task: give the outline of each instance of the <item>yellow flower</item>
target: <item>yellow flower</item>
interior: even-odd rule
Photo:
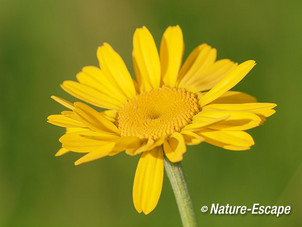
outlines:
[[[254,143],[252,137],[244,131],[262,124],[266,118],[274,113],[273,109],[276,105],[272,103],[259,103],[253,96],[237,91],[229,91],[254,67],[255,62],[251,60],[238,64],[226,59],[216,61],[216,50],[207,44],[203,44],[194,49],[182,66],[184,46],[182,32],[179,26],[167,27],[162,39],[159,54],[152,36],[146,27],[140,28],[135,31],[133,42],[133,62],[135,71],[136,81],[132,79],[121,57],[106,43],[97,49],[97,55],[100,67],[89,66],[85,67],[77,75],[78,82],[66,81],[62,84],[62,88],[71,95],[93,105],[108,110],[98,111],[81,102],[71,103],[63,99],[53,96],[52,98],[70,110],[48,117],[48,121],[52,124],[66,128],[66,133],[59,139],[63,146],[56,155],[58,156],[68,152],[87,153],[74,163],[77,165],[107,156],[112,156],[123,151],[130,155],[141,155],[135,175],[133,190],[133,199],[136,210],[148,214],[156,207],[161,193],[164,173],[164,155],[172,162],[180,162],[186,150],[186,145],[194,145],[205,142],[230,150],[248,150]]]

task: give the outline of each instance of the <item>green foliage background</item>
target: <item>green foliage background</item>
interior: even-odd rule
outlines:
[[[132,185],[138,157],[131,157],[123,154],[75,167],[73,163],[80,155],[70,154],[57,158],[53,157],[60,146],[58,139],[64,130],[46,123],[47,115],[61,112],[64,108],[50,99],[53,94],[75,101],[72,97],[61,90],[59,84],[68,79],[73,80],[82,67],[88,65],[97,65],[96,48],[104,42],[108,42],[120,53],[133,75],[131,55],[132,49],[132,36],[135,28],[145,25],[153,34],[158,45],[166,26],[179,24],[183,30],[186,47],[185,56],[196,46],[205,42],[218,49],[218,58],[229,58],[238,62],[250,59],[256,60],[257,65],[235,89],[255,95],[260,101],[278,103],[277,112],[262,126],[250,131],[257,143],[250,151],[232,152],[204,144],[194,147],[189,147],[183,162],[194,206],[200,226],[302,226],[302,192],[301,135],[302,97],[301,93],[302,77],[301,63],[302,43],[302,1],[262,0],[241,0],[227,1],[211,0],[193,1],[155,0],[151,1],[129,0],[124,1],[86,0],[63,1],[53,0],[0,0],[0,158],[0,226],[14,227],[123,226],[181,226],[179,215],[169,182],[165,176],[162,195],[157,208],[148,216],[136,212],[132,203]],[[251,206],[255,202],[265,205],[292,205],[292,214],[280,217],[259,215],[217,215],[201,214],[200,207],[214,203]]]

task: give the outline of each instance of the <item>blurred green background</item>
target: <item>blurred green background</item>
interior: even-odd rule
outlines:
[[[132,185],[138,157],[132,157],[122,154],[75,167],[73,163],[80,155],[70,154],[57,158],[53,157],[60,146],[58,139],[64,130],[46,123],[47,115],[61,112],[64,108],[50,99],[53,94],[72,100],[76,100],[60,89],[59,84],[68,79],[75,80],[75,75],[85,65],[97,65],[96,48],[104,42],[109,42],[124,59],[133,74],[131,55],[132,49],[132,36],[135,28],[146,25],[159,45],[162,34],[167,26],[179,24],[183,30],[186,47],[185,56],[198,44],[206,42],[218,49],[218,58],[229,58],[238,62],[250,59],[256,60],[257,65],[235,89],[249,93],[257,97],[260,101],[278,103],[277,112],[262,126],[250,131],[257,143],[250,151],[232,152],[204,144],[189,148],[183,163],[196,213],[200,226],[302,226],[302,192],[301,135],[302,97],[301,93],[302,77],[301,61],[302,45],[302,1],[251,0],[220,1],[216,0],[190,1],[150,1],[128,0],[124,1],[86,0],[65,1],[51,0],[0,0],[0,93],[1,97],[0,118],[0,226],[24,227],[109,226],[182,226],[172,191],[167,178],[165,177],[162,195],[157,208],[148,216],[136,213],[132,201]],[[268,215],[216,215],[202,214],[199,208],[213,203],[250,206],[254,203],[265,205],[292,205],[292,214],[279,217]]]

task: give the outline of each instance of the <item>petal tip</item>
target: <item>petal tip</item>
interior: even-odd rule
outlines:
[[[146,215],[147,215],[153,211],[154,210],[145,210],[142,212]]]
[[[64,81],[61,85],[60,83],[60,87],[64,90],[66,90],[66,85],[69,84],[69,81]]]
[[[77,166],[83,163],[80,159],[74,162],[75,167],[76,166]]]
[[[62,154],[58,152],[53,156],[57,157],[62,156]]]
[[[256,65],[256,61],[254,60],[248,60],[244,62],[241,64],[245,64],[253,67]]]
[[[135,205],[134,203],[135,210],[139,213],[142,213],[142,209],[140,209],[136,206]]]

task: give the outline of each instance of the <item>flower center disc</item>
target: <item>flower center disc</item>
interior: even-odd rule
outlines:
[[[182,88],[171,88],[163,86],[163,87],[154,89],[138,95],[129,101],[119,112],[117,118],[117,124],[122,136],[136,136],[140,138],[146,138],[157,139],[171,134],[176,131],[178,131],[189,123],[190,123],[192,118],[199,110],[197,95]]]

